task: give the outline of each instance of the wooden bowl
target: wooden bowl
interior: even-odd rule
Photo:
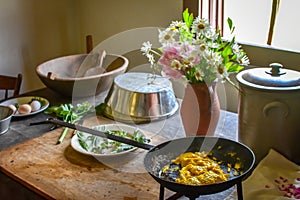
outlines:
[[[125,72],[128,66],[128,61],[125,57],[118,55],[109,54],[105,57],[102,68],[105,68],[105,72],[103,73],[85,77],[85,76],[78,75],[83,66],[85,60],[89,54],[79,54],[77,55],[73,55],[56,58],[43,63],[36,67],[36,72],[41,81],[49,88],[56,92],[68,97],[83,97],[94,96],[99,94],[109,89],[113,83],[114,77]]]

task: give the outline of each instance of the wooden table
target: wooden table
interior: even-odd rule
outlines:
[[[13,119],[11,123],[10,130],[5,134],[0,136],[0,167],[1,171],[0,178],[0,199],[100,199],[158,199],[159,193],[159,185],[141,168],[143,151],[139,156],[139,160],[133,163],[138,163],[141,171],[134,173],[125,172],[115,167],[105,165],[93,158],[79,154],[70,147],[70,134],[61,145],[54,145],[62,129],[57,129],[49,133],[50,125],[29,126],[29,123],[46,119],[48,117],[44,112],[36,115],[23,118]],[[167,140],[184,136],[182,124],[178,112],[168,119],[140,125],[138,126],[161,139],[156,143]],[[89,100],[91,104],[97,105],[103,101],[106,94],[90,99],[68,99],[46,88],[25,94],[27,96],[31,95],[43,97],[49,100],[51,105],[58,105],[62,103],[74,103],[82,101]],[[222,111],[219,124],[216,132],[216,136],[224,137],[237,140],[237,115],[233,113]],[[201,197],[201,199],[223,199],[234,190],[232,189],[220,193]],[[97,120],[107,123],[108,119],[98,117]],[[167,192],[166,196],[170,196],[172,192]]]

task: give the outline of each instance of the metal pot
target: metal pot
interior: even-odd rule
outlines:
[[[0,106],[0,135],[6,133],[8,131],[10,124],[11,119],[13,115],[13,110],[10,108],[6,106]]]
[[[154,75],[149,73],[133,72],[130,72],[116,76],[114,82],[105,100],[106,106],[104,110],[104,115],[109,118],[119,121],[123,121],[127,123],[146,123],[152,121],[166,118],[172,115],[177,111],[179,106],[172,88],[172,83],[167,79],[158,75]]]
[[[259,162],[268,152],[271,147],[289,159],[297,163],[300,163],[300,147],[299,143],[300,125],[299,121],[300,107],[300,74],[299,72],[287,69],[281,69],[283,66],[277,63],[272,63],[270,68],[255,68],[243,71],[237,74],[237,80],[241,89],[239,95],[239,107],[238,111],[239,115],[239,127],[238,129],[239,141],[252,148],[256,156],[256,161]]]

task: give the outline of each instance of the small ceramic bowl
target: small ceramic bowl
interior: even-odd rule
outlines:
[[[10,108],[6,106],[0,106],[0,135],[6,133],[8,131],[10,124],[11,119],[13,115],[13,110]]]

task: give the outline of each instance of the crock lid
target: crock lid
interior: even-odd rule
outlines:
[[[296,87],[296,88],[300,87],[300,73],[296,71],[287,69],[283,69],[282,65],[278,63],[272,63],[271,65],[270,63],[270,68],[255,68],[243,71],[237,75],[237,79],[239,82],[249,86],[267,89],[278,89],[282,90],[289,89]]]
[[[114,79],[114,83],[125,90],[133,92],[142,93],[157,93],[168,90],[173,91],[172,86],[172,84],[170,80],[164,77],[157,75],[155,75],[150,73],[136,72],[127,72],[129,73],[125,73],[118,76]]]

